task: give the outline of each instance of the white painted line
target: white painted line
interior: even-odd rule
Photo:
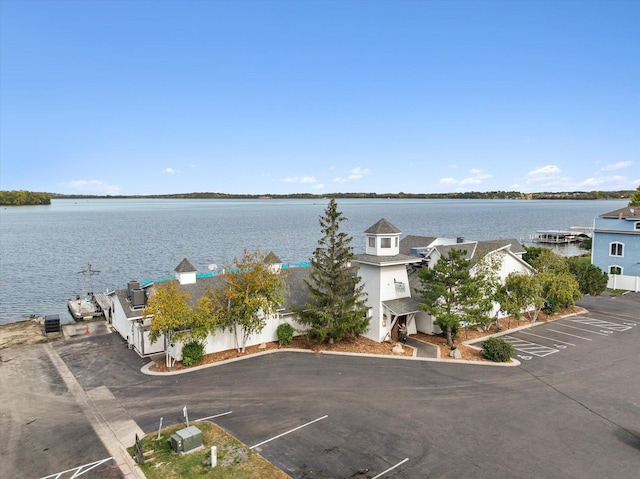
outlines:
[[[307,426],[314,423],[327,418],[328,416],[329,415],[325,415],[325,416],[318,418],[300,426],[273,437],[262,442],[250,447],[250,449],[253,449],[283,436]]]
[[[227,415],[232,413],[232,411],[227,411],[229,412],[222,413],[215,415],[198,419],[197,419],[193,422],[197,422],[206,420],[219,417],[222,416]]]
[[[589,341],[592,341],[592,339],[583,337],[568,333],[560,331],[558,331],[550,328],[547,330],[552,331],[561,334],[577,338]]]
[[[77,471],[69,478],[72,479],[80,476],[100,465],[110,461],[114,457],[108,457],[108,458],[86,464],[54,474],[47,476],[42,477],[41,479],[57,478],[55,479],[61,478],[61,475],[72,471]],[[88,469],[83,469],[86,467]]]
[[[560,323],[556,323],[557,326],[560,326],[578,330],[583,331],[590,333],[595,334],[606,336],[608,335],[606,334],[586,329],[568,325]]]
[[[622,325],[608,321],[590,318],[583,318],[581,319],[572,319],[568,321],[570,321],[586,325],[590,325],[616,331],[626,331],[632,328],[627,325]]]
[[[372,479],[377,479],[379,478],[390,471],[398,467],[403,464],[409,460],[409,458],[405,458],[404,460],[395,465],[391,467],[379,474],[373,477]]]
[[[538,337],[549,340],[555,343],[560,343],[568,345],[575,346],[575,344],[554,339],[539,335],[533,333],[522,331],[521,330],[521,334],[525,334]]]

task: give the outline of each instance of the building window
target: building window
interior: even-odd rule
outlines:
[[[399,243],[399,239],[397,236],[395,239],[395,247],[398,247]]]
[[[635,225],[635,230],[640,230],[640,222],[636,222]]]
[[[615,242],[610,244],[610,256],[623,256],[624,248],[624,247],[623,243]]]
[[[375,248],[375,237],[369,237],[368,242],[369,243],[369,247],[374,248]]]
[[[609,274],[617,275],[621,275],[622,273],[622,268],[619,266],[615,266],[615,265],[609,267]]]
[[[381,238],[381,248],[391,248],[391,238]]]

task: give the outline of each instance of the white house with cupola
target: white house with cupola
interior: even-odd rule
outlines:
[[[366,250],[364,254],[356,255],[355,262],[359,268],[358,272],[367,294],[367,303],[370,308],[370,327],[365,336],[377,342],[396,339],[399,322],[406,323],[408,335],[414,334],[419,331],[428,334],[437,334],[442,331],[435,323],[435,318],[419,307],[422,300],[418,291],[420,284],[417,272],[421,268],[428,267],[433,268],[439,259],[447,255],[451,249],[458,249],[465,252],[465,257],[472,262],[472,273],[479,262],[490,258],[494,263],[498,277],[502,282],[510,273],[533,274],[533,268],[521,258],[525,250],[516,239],[504,239],[484,241],[466,241],[463,237],[452,238],[413,236],[407,236],[401,240],[401,231],[385,219],[382,219],[365,231]],[[500,314],[498,304],[494,309],[494,314]]]
[[[392,333],[397,326],[399,318],[406,320],[408,334],[416,333],[415,316],[419,311],[418,304],[413,298],[408,276],[408,265],[421,262],[422,258],[405,255],[399,253],[401,231],[383,218],[365,231],[366,250],[364,254],[356,255],[355,262],[359,269],[358,273],[364,286],[364,291],[367,295],[367,302],[370,307],[370,326],[365,336],[377,342],[388,340],[392,339]]]

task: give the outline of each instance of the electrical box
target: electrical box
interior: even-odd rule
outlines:
[[[174,452],[181,453],[186,453],[203,447],[202,433],[196,426],[190,426],[186,428],[175,432],[170,438],[171,447]]]

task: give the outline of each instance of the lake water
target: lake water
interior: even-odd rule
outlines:
[[[154,280],[172,275],[175,268],[185,256],[201,272],[207,272],[210,264],[222,265],[242,255],[244,249],[275,253],[282,261],[295,263],[309,260],[321,236],[318,220],[329,200],[224,200],[112,199],[70,200],[53,200],[49,206],[4,207],[0,209],[0,324],[23,319],[29,315],[59,314],[64,321],[71,321],[65,300],[88,291],[87,275],[79,274],[89,264],[101,273],[92,276],[94,292],[125,288],[129,280]],[[515,238],[526,243],[534,232],[541,229],[567,229],[572,226],[592,226],[594,218],[604,213],[626,206],[627,201],[507,200],[338,199],[338,208],[347,219],[342,225],[342,230],[353,237],[352,244],[356,253],[364,252],[364,230],[384,217],[406,234],[477,240]]]

